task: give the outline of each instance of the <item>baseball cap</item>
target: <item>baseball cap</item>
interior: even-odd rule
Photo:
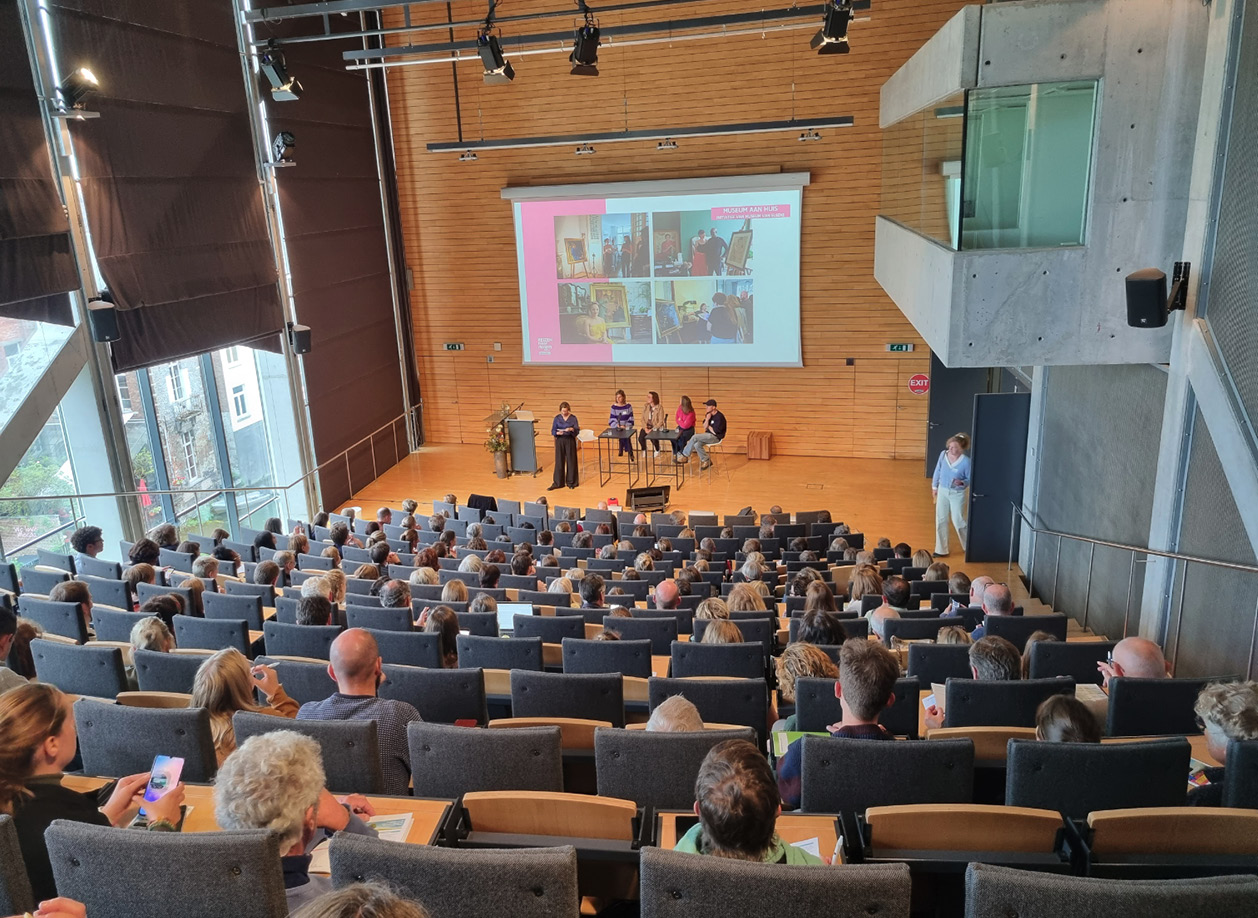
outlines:
[[[704,406],[710,406],[717,407],[717,401],[713,399],[709,399],[704,402]]]

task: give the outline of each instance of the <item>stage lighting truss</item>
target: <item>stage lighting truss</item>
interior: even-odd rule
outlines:
[[[272,38],[258,60],[260,68],[270,84],[273,101],[296,101],[302,93],[302,87],[299,81],[292,77],[287,71],[285,58],[276,41]]]
[[[849,54],[848,28],[853,12],[853,0],[827,0],[822,27],[811,40],[810,47],[820,54]]]

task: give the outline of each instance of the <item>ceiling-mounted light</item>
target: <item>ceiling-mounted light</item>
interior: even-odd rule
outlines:
[[[826,5],[822,27],[811,40],[810,47],[822,54],[849,53],[850,49],[847,35],[849,23],[852,17],[852,0],[829,0]]]
[[[572,64],[571,75],[598,76],[598,50],[600,42],[600,31],[585,0],[580,0],[579,5],[584,15],[584,24],[576,30],[574,38],[574,47],[569,59]]]
[[[815,141],[819,141],[823,139],[821,134],[817,131],[810,128],[799,135],[798,139],[800,142]]]
[[[478,160],[477,154],[471,150],[467,150],[458,157],[458,162],[474,162]]]
[[[86,97],[99,91],[99,81],[91,70],[85,66],[73,71],[63,79],[57,90],[65,109],[83,110],[84,106],[84,101]]]
[[[484,79],[486,83],[508,83],[514,80],[515,73],[513,67],[503,54],[499,40],[496,36],[487,31],[483,31],[478,34],[477,41],[477,50],[482,60],[484,68]]]
[[[272,140],[271,149],[272,156],[271,165],[276,166],[295,166],[295,136],[289,131],[279,131]]]
[[[302,85],[287,72],[285,58],[275,39],[271,39],[266,50],[262,54],[259,60],[260,68],[270,84],[273,101],[296,101],[302,93]]]
[[[596,151],[594,147],[588,143],[583,143],[576,148],[575,155],[581,156],[584,155],[592,155],[596,153]]]
[[[678,143],[670,138],[666,138],[657,143],[657,150],[661,151],[670,150],[674,150],[678,148]]]

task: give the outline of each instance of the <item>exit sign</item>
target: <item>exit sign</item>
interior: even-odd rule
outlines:
[[[464,343],[453,343],[447,342],[444,346],[446,351],[460,351],[464,350]]]
[[[911,352],[914,350],[914,345],[911,343],[890,343],[886,345],[887,352],[902,352],[900,353]]]

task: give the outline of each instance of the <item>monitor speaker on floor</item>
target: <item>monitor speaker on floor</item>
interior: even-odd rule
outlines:
[[[669,502],[671,487],[667,485],[627,489],[626,502],[629,509],[638,511],[657,510],[663,510],[667,508]]]

